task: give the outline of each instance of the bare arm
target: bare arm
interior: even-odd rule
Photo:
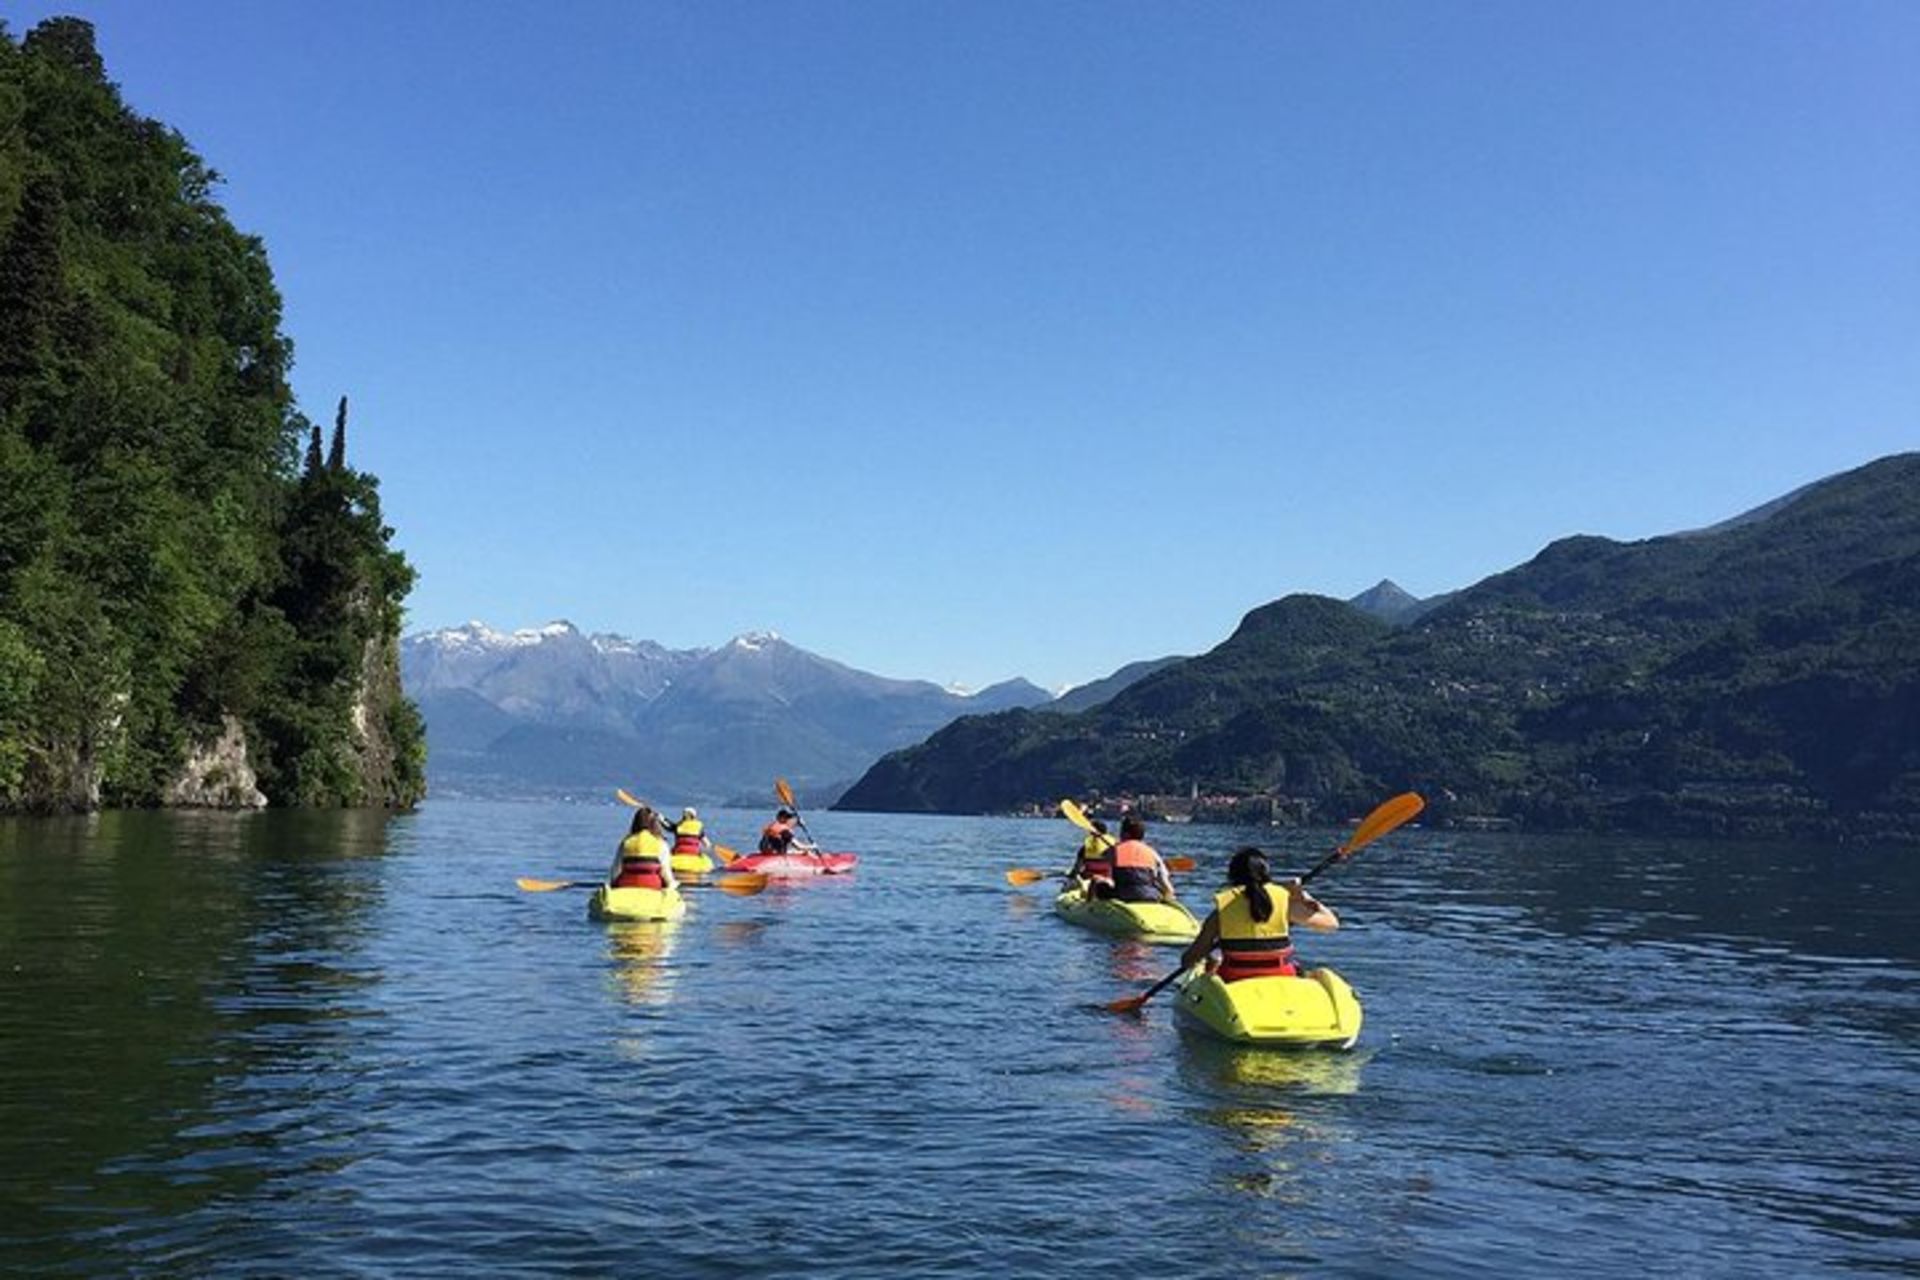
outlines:
[[[1210,913],[1202,923],[1198,935],[1182,954],[1181,960],[1182,968],[1191,968],[1201,963],[1219,942],[1219,928],[1218,911]]]
[[[1339,928],[1339,920],[1334,912],[1312,896],[1298,880],[1290,880],[1284,883],[1288,895],[1288,918],[1290,924],[1302,926],[1323,932],[1331,932]]]

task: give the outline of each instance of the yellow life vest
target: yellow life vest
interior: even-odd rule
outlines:
[[[660,858],[666,853],[668,845],[664,839],[650,831],[643,831],[625,837],[620,846],[620,855],[629,858]]]
[[[1289,938],[1288,914],[1289,898],[1287,890],[1270,882],[1266,887],[1274,909],[1268,920],[1258,921],[1253,918],[1246,890],[1238,885],[1215,894],[1215,907],[1218,914],[1220,936],[1224,950],[1257,950],[1276,949],[1269,947],[1228,947],[1229,942],[1260,942],[1285,941]]]

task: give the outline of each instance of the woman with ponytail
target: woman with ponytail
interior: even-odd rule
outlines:
[[[1296,924],[1328,933],[1338,928],[1338,916],[1307,892],[1298,879],[1272,883],[1266,857],[1260,849],[1248,845],[1235,852],[1228,869],[1229,887],[1215,895],[1215,907],[1202,924],[1199,934],[1182,956],[1183,968],[1201,964],[1217,946],[1223,954],[1216,973],[1225,983],[1253,977],[1296,975],[1289,926]]]

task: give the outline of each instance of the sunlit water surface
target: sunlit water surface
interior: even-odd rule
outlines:
[[[1135,1019],[1095,1011],[1167,971],[1173,952],[1101,940],[1054,919],[1045,887],[1009,889],[1003,870],[1064,862],[1076,834],[1063,822],[809,814],[825,844],[863,853],[858,874],[739,898],[705,892],[678,927],[591,924],[582,892],[522,894],[516,875],[591,877],[602,869],[626,814],[611,806],[433,801],[416,814],[115,815],[0,823],[0,1273],[30,1275],[1059,1275],[1916,1274],[1920,1255],[1920,860],[1902,852],[1394,833],[1318,883],[1347,926],[1308,951],[1346,974],[1366,1001],[1366,1029],[1356,1052],[1299,1056],[1231,1049],[1177,1031],[1163,999]],[[1256,837],[1297,866],[1324,852],[1332,834],[1161,827],[1160,848],[1201,860],[1188,885],[1211,888],[1236,840]],[[744,844],[765,814],[710,814],[721,840]]]

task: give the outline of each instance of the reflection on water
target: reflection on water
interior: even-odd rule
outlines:
[[[682,921],[607,923],[608,953],[612,963],[612,976],[628,1003],[643,1006],[663,1006],[671,999],[674,975],[670,962]]]
[[[74,818],[0,821],[0,968],[10,979],[0,994],[0,1202],[0,1257],[35,1258],[54,1267],[109,1260],[141,1233],[221,1202],[264,1193],[304,1172],[281,1148],[300,1120],[287,1100],[304,1096],[342,1061],[378,975],[354,959],[381,899],[378,878],[367,871],[386,847],[390,818],[384,813],[299,814],[103,813]]]
[[[723,947],[751,947],[760,941],[769,926],[763,919],[726,920],[713,926],[711,935],[714,942]]]
[[[1180,1044],[1180,1074],[1188,1090],[1207,1102],[1192,1113],[1226,1141],[1224,1180],[1238,1191],[1278,1202],[1304,1202],[1312,1193],[1307,1168],[1338,1158],[1339,1147],[1356,1139],[1339,1112],[1319,1103],[1319,1099],[1351,1097],[1359,1092],[1369,1051],[1283,1050],[1231,1045],[1186,1028]]]
[[[1225,1043],[1183,1024],[1183,1074],[1198,1085],[1234,1089],[1247,1089],[1327,1096],[1348,1096],[1360,1091],[1364,1069],[1373,1052],[1364,1048],[1354,1050],[1253,1048]]]

